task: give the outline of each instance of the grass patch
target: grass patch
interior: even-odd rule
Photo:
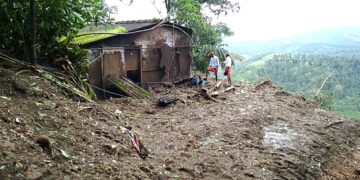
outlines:
[[[355,119],[360,120],[360,112],[354,111],[339,111],[339,113],[345,116],[350,117]]]

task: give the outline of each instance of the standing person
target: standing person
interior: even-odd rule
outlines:
[[[216,83],[217,81],[217,72],[219,64],[219,60],[217,56],[214,55],[214,52],[210,52],[210,63],[206,73],[206,81],[207,79],[207,78],[209,71],[213,72],[215,75]]]
[[[225,70],[224,75],[226,75],[227,76],[228,86],[231,86],[231,72],[232,68],[231,70],[232,61],[229,54],[226,54],[226,60],[221,64],[225,64]]]

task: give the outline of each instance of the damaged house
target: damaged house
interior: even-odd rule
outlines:
[[[89,59],[93,59],[90,64],[89,77],[90,84],[94,87],[98,87],[104,89],[111,89],[113,85],[107,78],[110,77],[119,78],[124,77],[143,87],[155,86],[164,82],[177,82],[189,78],[191,69],[192,57],[192,50],[190,37],[192,33],[190,29],[180,26],[167,23],[163,23],[159,20],[142,20],[138,21],[132,21],[116,22],[115,27],[124,27],[127,31],[122,34],[118,33],[114,34],[109,33],[106,37],[97,39],[90,42],[82,43],[82,47],[89,49]],[[105,95],[98,89],[94,89],[97,94],[101,96]],[[98,36],[94,32],[92,36]]]

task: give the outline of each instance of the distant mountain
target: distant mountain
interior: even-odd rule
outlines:
[[[324,29],[301,33],[287,38],[280,38],[272,40],[260,41],[247,41],[231,42],[227,42],[229,47],[230,51],[241,54],[247,56],[253,56],[262,54],[279,53],[291,53],[314,54],[320,54],[352,52],[360,52],[360,27],[341,27],[343,28]]]

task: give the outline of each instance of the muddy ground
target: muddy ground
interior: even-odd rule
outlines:
[[[150,90],[156,98],[166,94],[176,95],[181,99],[167,107],[157,107],[155,101],[136,100],[128,98],[112,98],[108,100],[86,103],[65,98],[61,92],[50,83],[31,72],[15,75],[20,69],[6,67],[0,69],[0,179],[360,179],[360,121],[343,117],[335,113],[322,110],[317,104],[299,95],[285,92],[268,81],[255,85],[251,84],[235,83],[235,91],[223,93],[215,101],[208,100],[201,96],[198,88],[181,85],[172,88],[158,87]],[[138,134],[142,143],[149,152],[148,157],[140,158],[128,137],[121,134],[120,126],[126,127]],[[42,147],[38,137],[50,140],[50,149]],[[213,85],[211,80],[209,88]]]

